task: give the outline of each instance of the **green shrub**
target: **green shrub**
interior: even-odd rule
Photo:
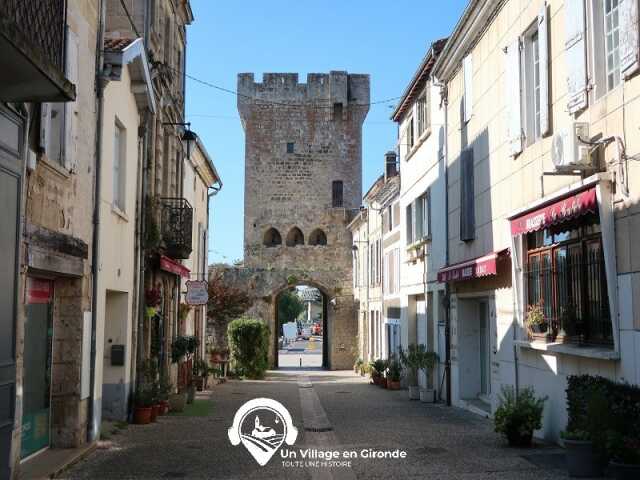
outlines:
[[[248,378],[262,378],[268,367],[268,361],[269,329],[267,325],[260,320],[244,317],[234,320],[229,323],[227,332],[231,356],[232,369],[241,376]]]
[[[389,364],[386,375],[389,380],[396,382],[400,381],[402,374],[402,367],[399,361],[394,359],[389,362]]]
[[[376,359],[376,360],[370,363],[370,367],[371,375],[383,375],[388,365],[387,361],[386,361],[382,359]]]
[[[628,446],[640,445],[640,387],[624,383],[619,383],[600,376],[584,375],[576,375],[567,377],[567,387],[566,391],[568,420],[567,427],[568,434],[577,431],[584,431],[588,433],[589,439],[593,441],[594,447],[603,462],[610,458],[629,461],[636,458],[640,464],[640,454]]]
[[[536,397],[533,388],[529,387],[523,388],[517,394],[513,386],[503,386],[499,399],[500,404],[495,413],[494,417],[495,431],[506,436],[510,443],[523,439],[530,438],[534,430],[542,428],[542,415],[544,407],[544,403],[547,397],[539,398]]]

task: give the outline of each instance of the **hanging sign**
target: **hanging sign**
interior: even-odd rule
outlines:
[[[205,280],[197,281],[190,281],[192,280],[186,282],[186,286],[187,290],[186,293],[185,302],[189,305],[204,305],[208,303],[208,284]]]

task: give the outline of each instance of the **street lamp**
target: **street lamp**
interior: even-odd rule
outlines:
[[[197,140],[197,135],[190,128],[191,122],[164,122],[163,126],[183,126],[183,132],[180,138],[183,145],[183,147],[186,152],[187,159],[190,159],[190,155]]]

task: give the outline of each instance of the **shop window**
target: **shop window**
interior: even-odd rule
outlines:
[[[527,312],[536,309],[542,310],[544,322],[539,332],[532,334],[545,340],[593,344],[612,344],[612,329],[609,309],[605,269],[600,224],[596,214],[569,225],[563,230],[558,228],[529,233],[526,238],[527,248],[525,276],[527,284]]]

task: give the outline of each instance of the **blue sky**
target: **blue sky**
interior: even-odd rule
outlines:
[[[449,34],[467,2],[463,0],[426,1],[411,0],[322,0],[313,2],[302,0],[250,0],[242,2],[211,0],[191,0],[195,20],[188,30],[187,74],[235,91],[237,73],[254,72],[259,82],[263,72],[298,72],[303,83],[308,72],[327,72],[331,70],[346,70],[351,73],[367,73],[371,75],[371,101],[400,96],[432,41]],[[237,112],[236,96],[187,80],[187,120],[192,122],[192,129],[200,135],[213,159],[224,184],[222,191],[212,200],[209,262],[230,262],[243,257],[243,230],[244,134]],[[364,125],[363,136],[363,191],[367,189],[382,170],[384,153],[395,146],[397,126],[389,120],[392,104],[372,105]]]

